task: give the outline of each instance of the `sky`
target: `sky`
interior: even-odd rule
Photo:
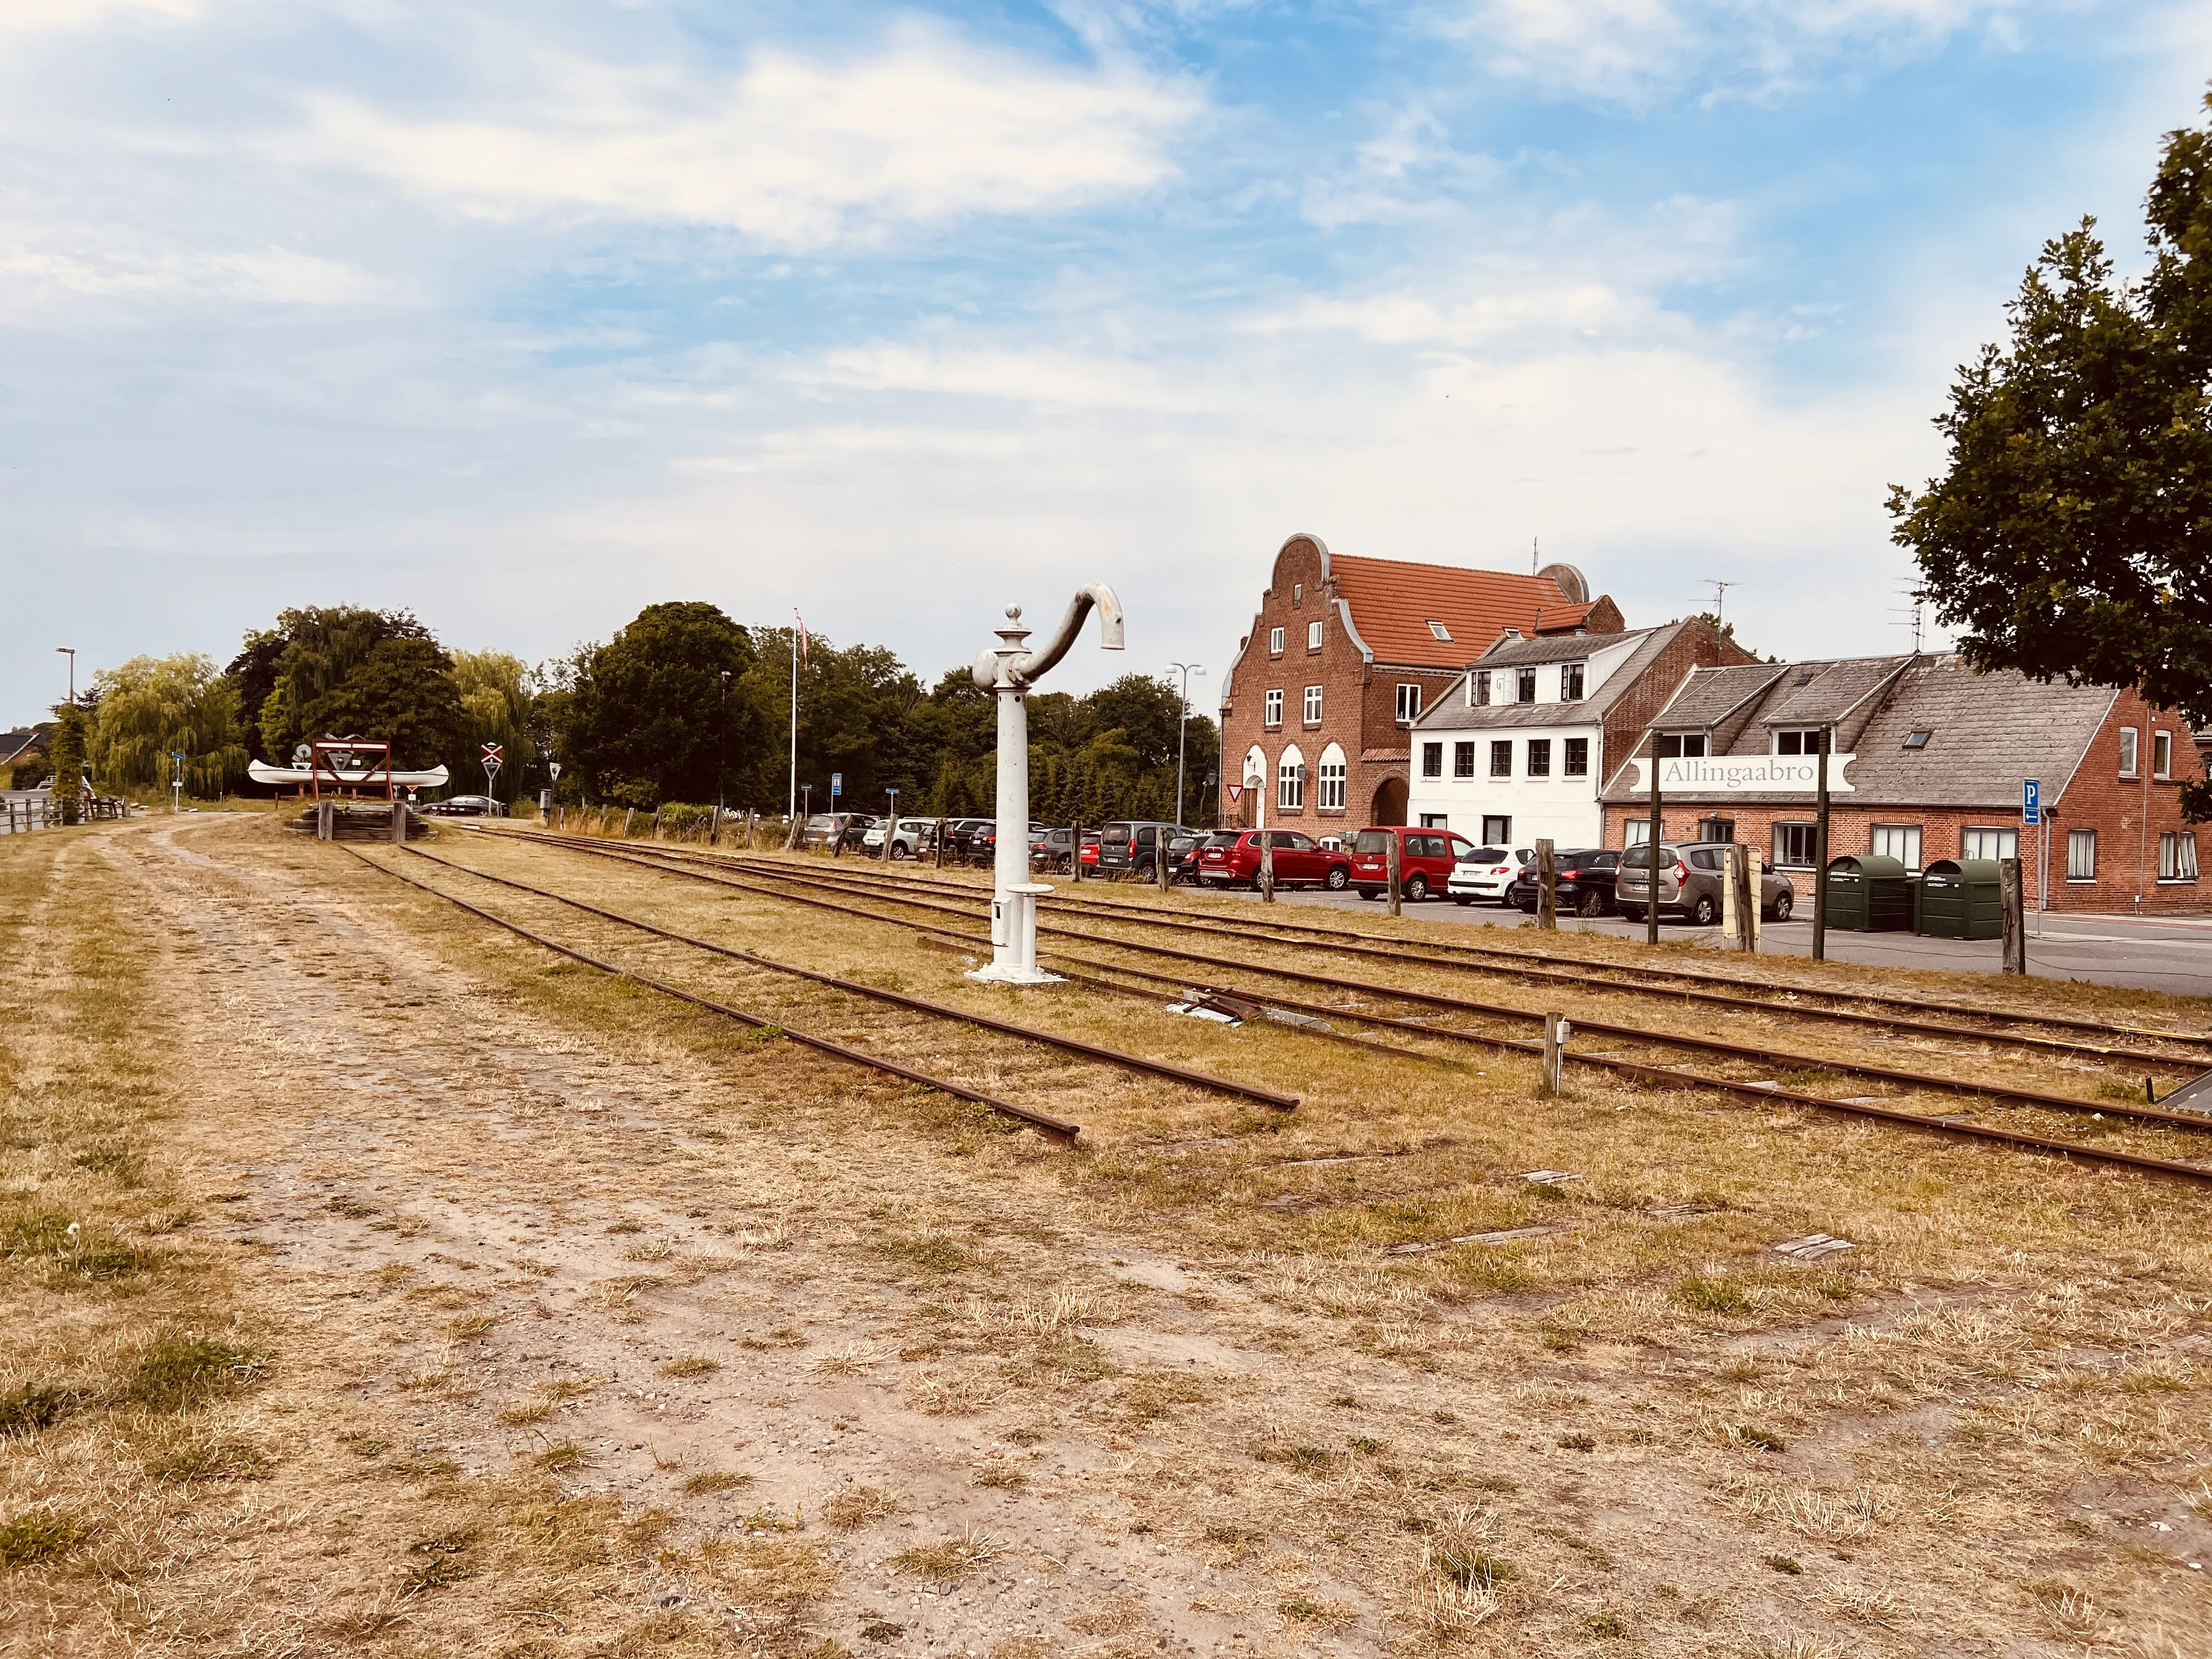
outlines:
[[[2095,213],[2124,267],[2141,261],[2141,202],[2164,131],[2195,122],[2212,64],[2212,7],[2147,0],[1424,0],[1404,5],[1157,0],[938,7],[538,0],[0,0],[0,515],[11,647],[0,654],[0,721],[36,719],[62,695],[70,645],[82,678],[139,653],[228,655],[285,605],[347,603],[411,608],[450,646],[550,659],[663,599],[710,599],[740,620],[890,646],[928,680],[985,648],[1007,603],[1049,625],[1078,584],[1103,578],[1125,603],[1128,651],[1078,647],[1049,690],[1195,661],[1193,704],[1208,707],[1285,538],[1310,532],[1339,552],[1526,570],[1532,552],[1576,564],[1639,626],[1724,603],[1744,642],[1784,657],[1905,649],[1910,557],[1890,544],[1886,490],[1941,470],[1932,417],[2045,239]]]

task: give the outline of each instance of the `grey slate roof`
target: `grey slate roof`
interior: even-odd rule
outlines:
[[[1588,657],[1595,650],[1621,642],[1626,635],[1590,635],[1583,633],[1519,639],[1502,637],[1476,660],[1476,666],[1486,670],[1503,666],[1516,667],[1576,661]]]
[[[2118,695],[2110,688],[2039,683],[2013,672],[1976,674],[1955,657],[1881,658],[1802,665],[1839,673],[1816,703],[1813,698],[1826,674],[1798,688],[1797,665],[1784,665],[1780,675],[1717,755],[1759,755],[1767,751],[1769,725],[1818,724],[1847,712],[1850,703],[1838,702],[1855,687],[1859,696],[1902,666],[1887,691],[1842,729],[1840,747],[1857,755],[1849,772],[1854,793],[1837,799],[1855,806],[1985,807],[2017,815],[2023,779],[2039,778],[2046,800],[2056,800],[2071,780]],[[1698,669],[1680,696],[1651,723],[1657,731],[1686,731],[1717,724],[1729,705],[1741,705],[1748,668]],[[1628,786],[1634,774],[1624,763],[1609,781],[1602,798],[1620,803],[1639,799]],[[1809,796],[1792,795],[1716,797],[1745,804],[1809,804]],[[1924,749],[1907,750],[1905,738],[1923,728],[1932,733]],[[1714,718],[1687,719],[1685,708]],[[1825,712],[1810,717],[1801,711],[1815,706]]]
[[[1571,641],[1546,638],[1495,648],[1476,662],[1481,670],[1584,659],[1601,650],[1617,647],[1632,639],[1638,641],[1626,660],[1581,702],[1493,703],[1473,707],[1467,705],[1463,684],[1457,683],[1424,713],[1413,729],[1421,733],[1596,724],[1686,625],[1680,621],[1656,628],[1618,635],[1579,636],[1579,649],[1560,650],[1552,655],[1500,657],[1498,649],[1552,651]]]

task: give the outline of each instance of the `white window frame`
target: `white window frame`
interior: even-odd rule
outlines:
[[[1266,691],[1264,696],[1263,725],[1268,729],[1279,729],[1283,723],[1284,694],[1282,689],[1272,689]]]
[[[1321,650],[1323,641],[1323,623],[1317,618],[1308,624],[1307,647],[1310,652]]]
[[[1821,727],[1800,727],[1796,728],[1778,728],[1770,734],[1770,754],[1819,755]],[[1784,737],[1796,739],[1800,746],[1795,749],[1785,749],[1782,746]]]
[[[1561,665],[1559,672],[1559,701],[1563,702],[1577,702],[1585,700],[1586,663],[1577,661]]]
[[[1814,857],[1817,857],[1817,824],[1792,821],[1773,823],[1771,827],[1771,857],[1778,869],[1812,869]],[[1803,842],[1814,854],[1803,863],[1784,859],[1783,848],[1784,831],[1804,831]],[[1799,838],[1793,834],[1791,839]]]
[[[1961,858],[2001,860],[2018,857],[2020,830],[2016,826],[1981,826],[1967,825],[1961,831]],[[1992,836],[1996,838],[1997,849],[1993,852],[1975,850],[1978,843],[1970,838]],[[2008,843],[2011,850],[2004,850]]]
[[[1347,788],[1347,765],[1343,759],[1330,760],[1326,750],[1319,765],[1317,778],[1316,806],[1319,811],[1345,811]]]
[[[1395,686],[1396,724],[1402,726],[1411,726],[1419,717],[1422,705],[1422,688],[1419,684],[1400,682]]]
[[[1434,619],[1427,619],[1427,624],[1435,640],[1440,642],[1451,642],[1452,637],[1448,628],[1443,622]]]
[[[2097,878],[2097,830],[2094,828],[2074,828],[2068,830],[2066,878],[2069,883],[2094,884]]]
[[[1302,709],[1304,723],[1308,726],[1318,726],[1322,720],[1323,687],[1318,684],[1304,687]]]
[[[1469,674],[1469,706],[1488,706],[1492,701],[1492,677],[1488,670]]]
[[[2133,779],[2138,776],[2140,734],[2136,726],[2123,726],[2118,730],[2118,774],[2121,778]]]
[[[1639,817],[1632,817],[1624,821],[1624,847],[1630,848],[1647,844],[1650,838],[1650,822],[1649,815]]]
[[[2158,882],[2162,884],[2192,884],[2197,878],[2196,834],[2193,830],[2166,830],[2160,833]]]
[[[1911,872],[1923,868],[1923,826],[1920,824],[1893,823],[1875,823],[1871,826],[1871,851],[1873,854],[1896,857]]]
[[[1295,758],[1298,751],[1292,750],[1284,755],[1278,766],[1278,809],[1283,811],[1303,811],[1305,773],[1302,757]]]
[[[1707,734],[1701,732],[1659,733],[1655,741],[1659,758],[1692,758],[1705,757],[1707,751]],[[1670,754],[1666,746],[1671,742],[1674,746]]]
[[[1271,629],[1269,637],[1269,653],[1271,657],[1280,657],[1285,652],[1285,629],[1279,626]]]
[[[2172,732],[2164,729],[2154,729],[2152,737],[2152,775],[2154,780],[2166,781],[2171,779],[2172,761]]]
[[[1531,667],[1518,670],[1516,674],[1516,705],[1534,704],[1537,700],[1535,669]]]

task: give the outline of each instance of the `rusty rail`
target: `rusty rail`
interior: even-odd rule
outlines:
[[[1288,1110],[1300,1104],[1297,1096],[1226,1079],[1030,1026],[781,962],[756,953],[684,933],[505,877],[471,868],[410,846],[403,850],[464,874],[572,907],[599,918],[702,951],[913,1011],[972,1025],[1052,1047],[1125,1069],[1166,1078],[1196,1088]]]
[[[1079,1133],[1080,1126],[848,1045],[790,1027],[588,955],[402,873],[349,845],[344,849],[380,872],[555,953],[613,975],[629,978],[665,995],[756,1029],[776,1030],[794,1042],[863,1068],[877,1071],[979,1105],[1072,1142]]]

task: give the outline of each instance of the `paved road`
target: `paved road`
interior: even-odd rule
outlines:
[[[2031,915],[2028,964],[2032,975],[2199,996],[2212,996],[2212,918],[2143,921],[2120,917],[2046,917],[2039,923]],[[1949,971],[1998,973],[2001,964],[1999,942],[1945,939],[1898,933],[1865,934],[1829,931],[1826,948],[1828,959]],[[1527,920],[1520,911],[1433,901],[1406,910],[1423,920],[1516,929]],[[1376,915],[1387,908],[1381,901],[1363,901],[1352,893],[1298,892],[1279,895],[1278,903],[1291,908],[1316,908]],[[1771,953],[1810,956],[1812,931],[1809,920],[1765,925],[1762,948]],[[1645,926],[1612,919],[1561,919],[1562,931],[1590,931],[1641,939]],[[1665,939],[1699,939],[1720,948],[1720,932],[1664,921],[1661,934]],[[1239,891],[1231,896],[1257,903],[1257,895]]]

